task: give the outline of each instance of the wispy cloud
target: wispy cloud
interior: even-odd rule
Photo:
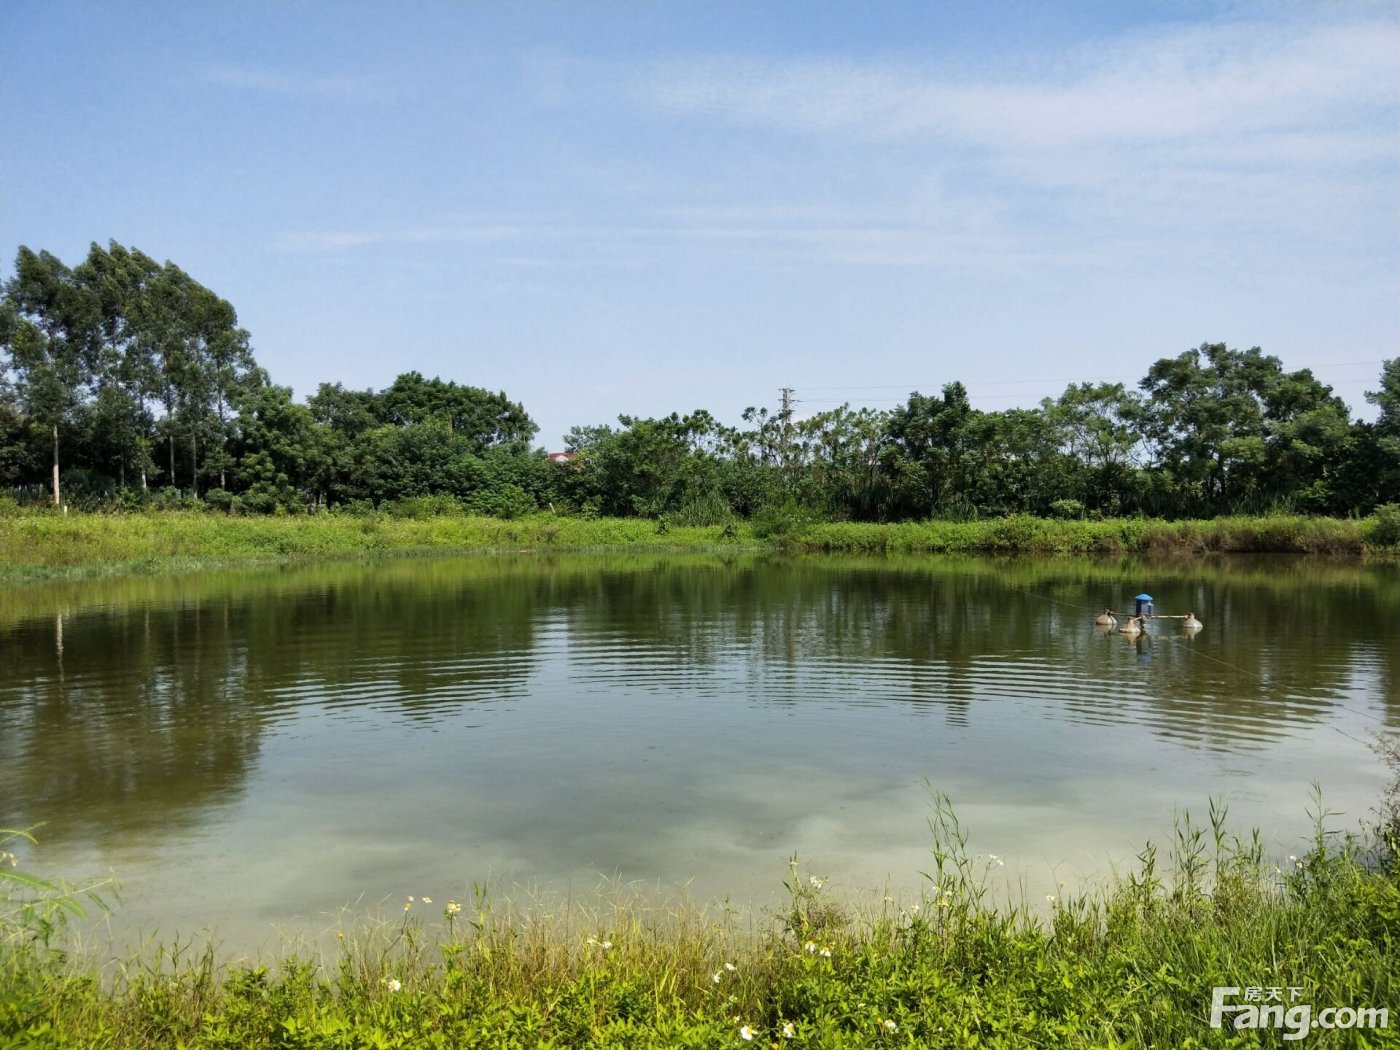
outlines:
[[[1266,18],[1097,39],[1080,50],[987,65],[923,66],[905,60],[722,56],[609,65],[554,58],[530,65],[531,78],[552,85],[534,98],[546,108],[604,105],[609,123],[658,118],[680,133],[693,123],[707,125],[710,154],[688,155],[685,137],[647,129],[657,147],[644,158],[617,159],[618,173],[601,161],[574,210],[540,210],[425,221],[415,226],[285,232],[277,244],[284,251],[336,252],[374,246],[459,245],[504,263],[644,265],[704,251],[751,264],[1029,269],[1052,262],[1112,268],[1127,260],[1196,258],[1194,243],[1222,245],[1218,265],[1237,265],[1242,244],[1263,255],[1286,243],[1311,251],[1368,234],[1356,220],[1358,199],[1388,200],[1400,154],[1393,128],[1400,119],[1400,20],[1342,9],[1346,20],[1329,20],[1328,9],[1270,9]]]
[[[1348,123],[1396,108],[1395,76],[1400,67],[1400,31],[1394,21],[1368,20],[1339,25],[1236,25],[1174,31],[1099,43],[1094,50],[1007,70],[928,69],[902,62],[751,59],[731,56],[645,65],[631,86],[637,100],[662,112],[724,120],[797,134],[832,135],[875,141],[951,140],[998,149],[1150,142],[1328,126],[1339,120]]]
[[[1393,17],[1331,24],[1285,19],[1136,34],[1053,59],[980,69],[925,69],[897,62],[752,61],[733,57],[650,67],[632,86],[638,103],[660,114],[785,134],[795,143],[842,144],[871,167],[902,167],[910,190],[931,174],[943,179],[960,203],[1009,220],[985,225],[982,248],[1007,257],[997,240],[1014,237],[1032,255],[1049,250],[1056,230],[1073,231],[1074,247],[1145,259],[1169,242],[1217,241],[1228,230],[1260,249],[1335,245],[1341,239],[1372,236],[1356,224],[1356,199],[1388,203],[1400,154],[1394,128],[1400,120],[1400,26]]]
[[[285,231],[276,237],[275,248],[287,252],[331,252],[348,249],[435,244],[477,244],[518,240],[526,231],[511,225],[466,225],[452,223],[443,225],[394,228]]]
[[[678,252],[729,253],[734,259],[782,266],[804,264],[887,266],[972,265],[973,257],[985,259],[996,250],[986,232],[958,223],[895,215],[876,215],[854,210],[780,206],[682,207],[630,214],[625,221],[584,223],[565,215],[498,216],[475,223],[446,222],[433,226],[284,232],[275,243],[282,252],[334,254],[373,248],[410,248],[428,245],[462,247],[482,258],[513,266],[644,265],[675,258]],[[1004,264],[1013,252],[1025,259],[1025,248],[1008,242],[1001,246]]]
[[[641,117],[658,149],[635,181],[633,199],[610,202],[618,223],[605,234],[569,215],[545,230],[526,225],[521,236],[535,242],[641,246],[701,244],[744,251],[750,261],[916,266],[1019,267],[1056,260],[1112,267],[1126,259],[1181,258],[1193,242],[1247,244],[1265,256],[1282,247],[1326,251],[1346,239],[1375,238],[1357,220],[1359,199],[1389,205],[1400,149],[1394,131],[1400,119],[1400,21],[1390,7],[1278,7],[1231,7],[1231,18],[1088,39],[1081,48],[974,61],[964,54],[922,63],[905,58],[717,54],[622,64],[538,56],[528,70],[538,104],[549,108],[599,106],[610,122]],[[692,127],[706,152],[686,153]]]

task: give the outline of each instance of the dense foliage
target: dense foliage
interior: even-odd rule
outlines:
[[[740,426],[725,426],[706,410],[573,428],[565,440],[572,457],[555,463],[530,445],[538,429],[523,407],[502,394],[409,371],[379,392],[324,384],[302,405],[258,367],[232,306],[175,266],[112,242],[71,268],[49,253],[21,249],[0,301],[0,483],[21,497],[96,509],[191,503],[231,511],[291,511],[436,498],[440,507],[510,518],[545,508],[588,515],[642,516],[701,526],[743,517],[773,531],[812,519],[864,522],[983,518],[1017,514],[1064,518],[1134,516],[1180,518],[1275,511],[1354,516],[1400,501],[1400,358],[1384,361],[1378,390],[1366,396],[1381,410],[1375,423],[1352,420],[1346,405],[1306,369],[1288,372],[1274,356],[1210,343],[1155,362],[1135,391],[1119,383],[1079,383],[1035,409],[975,409],[962,383],[949,381],[936,396],[916,392],[890,412],[842,407],[808,416],[749,407]]]

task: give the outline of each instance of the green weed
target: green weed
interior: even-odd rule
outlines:
[[[1259,984],[1305,989],[1310,1002],[1394,1007],[1400,1003],[1400,887],[1359,838],[1332,830],[1320,801],[1314,806],[1315,836],[1302,856],[1271,864],[1257,834],[1235,837],[1215,803],[1203,825],[1183,813],[1165,868],[1150,844],[1132,872],[1045,900],[992,905],[988,887],[1003,858],[968,854],[968,837],[947,798],[933,797],[931,862],[918,900],[872,905],[831,900],[824,879],[790,862],[787,906],[768,917],[649,898],[615,885],[589,905],[496,900],[479,885],[464,902],[409,898],[398,921],[369,924],[348,915],[332,954],[290,953],[274,966],[258,962],[219,967],[212,952],[156,951],[101,974],[90,963],[57,955],[52,945],[9,936],[1,947],[0,1039],[35,1047],[738,1047],[748,1045],[811,1047],[1054,1047],[1256,1045],[1206,1025],[1213,986]],[[1395,1046],[1393,1029],[1313,1032],[1309,1046]]]

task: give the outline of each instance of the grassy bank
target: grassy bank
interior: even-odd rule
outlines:
[[[882,525],[831,523],[807,527],[795,538],[803,549],[837,552],[942,553],[980,552],[1197,554],[1202,553],[1294,553],[1357,555],[1384,548],[1391,537],[1381,519],[1336,519],[1296,516],[1232,517],[1201,521],[1165,521],[1145,519],[1055,520],[1015,516],[1006,518],[963,523],[936,521]]]
[[[794,866],[787,882],[791,902],[781,913],[758,920],[708,918],[696,909],[615,897],[594,908],[518,911],[481,898],[465,902],[409,898],[400,922],[344,930],[339,954],[324,960],[302,953],[272,965],[222,965],[213,953],[176,963],[168,953],[101,969],[45,947],[43,931],[10,909],[0,945],[0,1041],[27,1047],[736,1047],[745,1045],[827,1047],[1048,1047],[1277,1045],[1280,1031],[1216,1033],[1208,1023],[1213,987],[1279,988],[1287,1006],[1387,1008],[1388,1028],[1310,1030],[1308,1046],[1380,1046],[1400,1044],[1400,881],[1367,850],[1320,830],[1310,852],[1274,866],[1254,839],[1232,839],[1218,813],[1205,828],[1184,822],[1170,851],[1144,850],[1139,868],[1094,889],[1065,892],[1045,902],[993,905],[986,885],[996,858],[969,857],[953,812],[940,799],[935,809],[933,854],[920,900],[872,902],[863,909],[829,899],[820,881]]]
[[[741,528],[727,535],[721,527],[664,526],[646,519],[584,519],[549,515],[510,520],[461,515],[401,519],[390,514],[236,518],[188,510],[125,515],[60,515],[49,512],[0,517],[0,572],[14,577],[121,573],[269,561],[432,551],[503,551],[617,549],[660,550],[701,550],[755,543],[750,531]]]
[[[1353,555],[1393,549],[1400,536],[1400,514],[1359,520],[1284,516],[1172,522],[1143,519],[1088,521],[1042,519],[1022,516],[969,522],[934,521],[892,524],[788,522],[776,527],[737,522],[730,526],[681,526],[645,519],[596,519],[543,515],[511,520],[461,515],[404,518],[387,513],[290,517],[232,517],[190,510],[121,515],[60,514],[30,511],[0,515],[0,574],[12,576],[83,575],[382,553],[435,551],[642,550],[705,550],[765,547],[844,553],[1142,553],[1299,553]]]

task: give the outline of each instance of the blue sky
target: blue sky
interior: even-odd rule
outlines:
[[[21,243],[77,263],[90,242],[114,240],[176,263],[236,306],[262,366],[302,398],[324,380],[377,389],[408,369],[509,393],[541,423],[540,444],[557,448],[569,426],[704,407],[733,423],[746,405],[776,405],[780,386],[794,387],[804,414],[845,402],[886,407],[959,378],[987,410],[1033,404],[1075,380],[1139,380],[1151,362],[1207,341],[1261,347],[1292,368],[1310,367],[1363,417],[1383,359],[1400,353],[1400,3],[1382,3],[548,3],[6,2],[0,9],[0,252],[7,275]]]

